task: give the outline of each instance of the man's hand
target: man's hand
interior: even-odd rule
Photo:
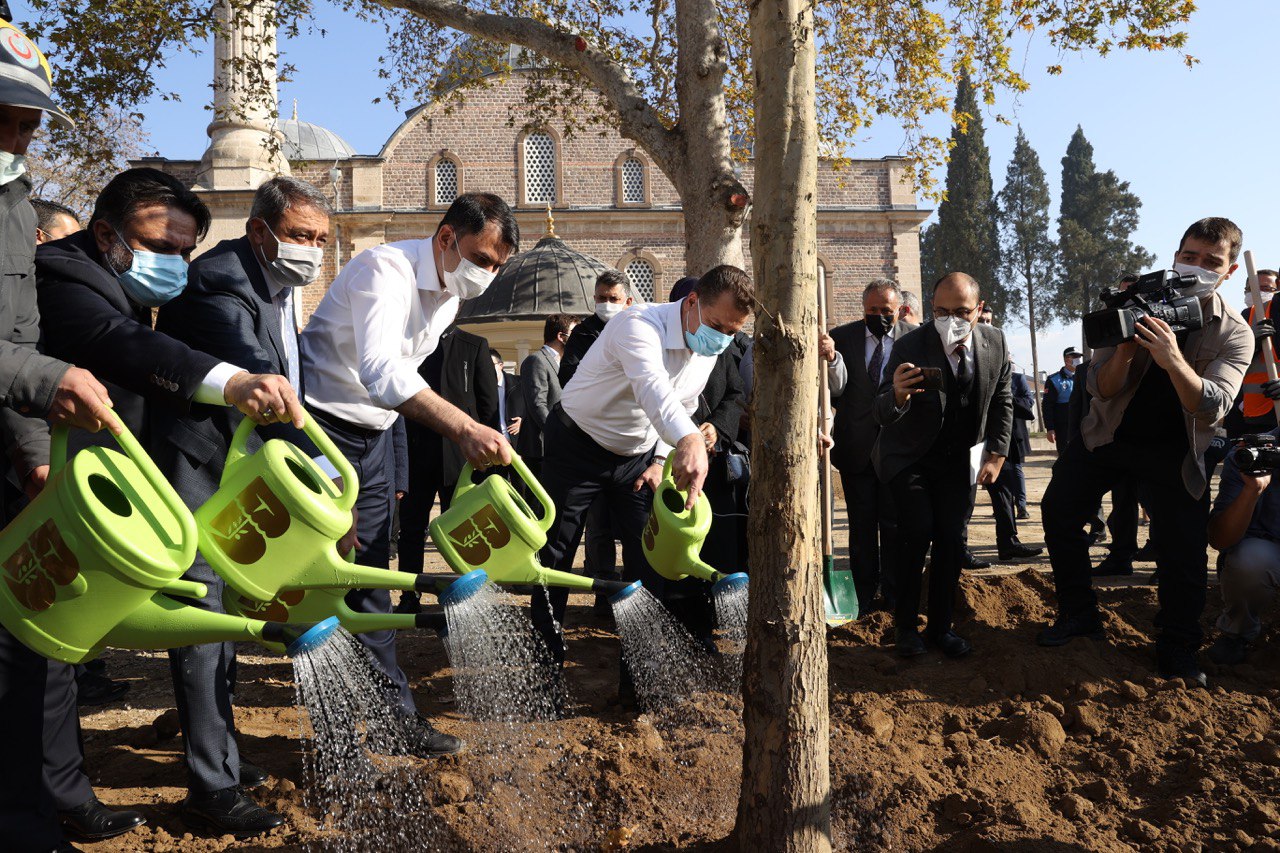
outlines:
[[[703,437],[705,446],[708,453],[712,453],[715,446],[718,442],[718,433],[714,425],[708,422],[703,424],[698,428]]]
[[[819,452],[828,451],[834,447],[834,440],[829,434],[823,431],[819,430],[818,437]]]
[[[497,465],[510,465],[512,458],[512,448],[503,434],[493,429],[470,420],[466,429],[456,440],[464,457],[477,471]]]
[[[124,427],[112,410],[113,404],[106,389],[89,371],[73,366],[66,371],[55,390],[52,404],[47,415],[49,421],[55,424],[77,427],[93,433],[106,426],[112,434],[118,435]]]
[[[46,484],[50,471],[50,466],[46,464],[35,467],[28,474],[23,484],[24,492],[29,500],[34,500],[40,493]]]
[[[358,513],[354,506],[351,511],[352,517],[352,521],[350,529],[339,539],[336,546],[339,554],[346,560],[347,555],[359,549],[360,545],[357,536]]]
[[[1261,319],[1253,327],[1254,334],[1256,339],[1261,340],[1273,337],[1276,331],[1273,321],[1269,319]]]
[[[989,485],[993,484],[999,475],[1006,457],[988,453],[978,473],[977,482],[978,485]]]
[[[893,387],[896,407],[900,408],[905,405],[911,394],[918,393],[921,389],[917,387],[923,380],[921,369],[910,363],[904,362],[898,366],[893,375]]]
[[[522,422],[522,418],[518,417],[513,417],[510,424],[506,427],[506,434],[513,436],[518,435],[520,431]]]
[[[1056,431],[1050,428],[1047,432],[1047,438],[1050,443],[1056,443]]]
[[[269,374],[253,374],[243,371],[234,375],[226,384],[224,391],[225,400],[255,422],[261,425],[292,422],[295,427],[301,429],[304,423],[304,411],[294,390],[284,376]]]
[[[647,487],[652,491],[656,492],[663,478],[663,473],[664,463],[655,459],[645,470],[637,480],[633,483],[633,492],[639,492],[642,488]]]
[[[1256,499],[1259,496],[1269,487],[1271,477],[1270,473],[1258,475],[1251,475],[1240,471],[1244,487],[1243,491]]]
[[[692,509],[701,491],[709,469],[709,462],[703,437],[700,432],[688,435],[681,439],[676,446],[672,463],[673,478],[678,489],[688,492],[685,509]]]
[[[1183,359],[1174,332],[1166,322],[1156,317],[1146,316],[1135,327],[1135,343],[1149,351],[1156,364],[1167,371],[1184,360]]]
[[[1261,388],[1261,392],[1268,398],[1274,401],[1280,399],[1280,379],[1275,380],[1268,380],[1262,383]]]
[[[820,332],[819,343],[819,353],[820,357],[828,362],[834,362],[836,355],[836,349],[833,340],[830,335],[825,332]]]

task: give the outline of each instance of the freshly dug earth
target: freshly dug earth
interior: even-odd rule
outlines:
[[[1211,673],[1209,691],[1155,678],[1151,652],[1156,591],[1146,584],[1149,563],[1132,579],[1102,589],[1108,641],[1077,640],[1062,649],[1039,649],[1033,635],[1053,614],[1052,583],[1044,557],[965,577],[959,631],[974,643],[975,654],[956,663],[933,653],[906,663],[893,656],[891,617],[880,612],[830,632],[831,768],[837,850],[1280,850],[1280,637],[1275,610],[1249,664]],[[593,616],[589,597],[574,596],[567,621],[570,659],[566,675],[575,701],[567,720],[517,728],[464,721],[452,706],[448,661],[433,634],[402,632],[399,652],[423,711],[470,744],[464,755],[413,766],[435,807],[431,815],[386,814],[387,827],[404,826],[419,843],[368,840],[368,849],[514,850],[716,850],[732,830],[739,781],[742,737],[739,700],[710,692],[681,707],[643,715],[616,705],[618,643],[609,618]],[[186,785],[166,659],[161,655],[113,652],[106,657],[112,675],[132,682],[127,704],[84,714],[85,744],[90,775],[104,803],[143,810],[149,826],[87,850],[318,849],[338,840],[316,823],[320,810],[306,798],[290,664],[242,647],[236,708],[242,754],[272,773],[271,783],[255,792],[260,802],[287,815],[288,826],[251,841],[192,836],[176,813]],[[980,499],[971,535],[979,553],[990,553],[994,533],[985,499]],[[1026,470],[1034,502],[1047,483],[1050,456],[1041,452]],[[1041,539],[1035,503],[1021,538],[1030,544]],[[1219,601],[1215,588],[1204,623],[1210,632]]]

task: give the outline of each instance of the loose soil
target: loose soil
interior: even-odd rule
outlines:
[[[1155,678],[1151,649],[1156,602],[1146,563],[1135,576],[1101,587],[1109,638],[1103,642],[1080,639],[1059,650],[1036,647],[1033,636],[1054,612],[1047,557],[965,576],[959,629],[976,647],[971,657],[954,663],[932,653],[906,663],[892,655],[892,619],[882,612],[829,632],[832,803],[837,849],[1072,851],[1076,850],[1280,850],[1280,631],[1275,610],[1249,664],[1211,673],[1209,691]],[[741,762],[741,708],[738,698],[710,693],[681,708],[645,715],[616,705],[618,645],[610,617],[593,616],[590,597],[573,596],[567,621],[570,659],[566,674],[575,704],[562,722],[515,728],[466,721],[453,708],[448,662],[438,638],[425,632],[401,632],[399,654],[423,711],[469,742],[468,753],[413,766],[435,807],[431,816],[386,815],[387,825],[430,826],[430,835],[404,848],[474,851],[597,850],[718,850],[733,826]],[[186,789],[181,746],[164,654],[108,652],[109,672],[133,685],[126,703],[86,712],[83,719],[87,767],[103,802],[143,811],[149,822],[141,830],[85,850],[205,851],[321,848],[337,840],[316,823],[319,812],[305,796],[291,665],[245,645],[240,653],[237,716],[242,754],[273,774],[258,801],[287,815],[289,825],[254,841],[193,836],[176,813]],[[1037,501],[1047,482],[1053,453],[1040,450],[1026,468],[1033,504],[1021,538],[1031,544],[1041,539]],[[980,498],[970,535],[977,551],[993,558],[994,531],[986,499]],[[1210,631],[1220,601],[1214,588],[1204,622]]]

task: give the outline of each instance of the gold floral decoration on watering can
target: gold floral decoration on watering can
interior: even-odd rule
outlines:
[[[40,612],[49,608],[56,599],[56,586],[67,586],[78,576],[80,568],[76,556],[66,544],[53,519],[48,519],[4,561],[6,583],[18,602],[29,610]]]

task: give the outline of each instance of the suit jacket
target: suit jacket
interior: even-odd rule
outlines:
[[[882,426],[873,451],[873,463],[880,480],[888,482],[927,453],[942,430],[946,391],[925,391],[913,394],[903,412],[896,409],[893,391],[893,373],[900,364],[908,362],[917,366],[952,370],[935,327],[929,323],[912,331],[896,342],[887,365],[874,407],[875,420]],[[1013,414],[1010,386],[1011,367],[1003,334],[993,326],[977,324],[971,334],[975,360],[973,397],[978,413],[977,425],[972,435],[961,437],[965,447],[984,442],[987,451],[1003,456],[1008,456]]]
[[[212,357],[255,373],[288,375],[283,334],[298,335],[295,325],[282,330],[263,272],[246,237],[220,242],[189,265],[187,286],[181,294],[158,310],[156,330]],[[157,409],[152,416],[155,432],[152,451],[157,463],[191,507],[199,506],[218,488],[231,438],[244,416],[236,408],[196,403],[186,412]],[[284,423],[257,428],[247,444],[251,452],[271,437],[291,441],[313,456],[319,453],[303,433]],[[303,389],[295,389],[304,401]]]
[[[880,387],[868,373],[865,354],[866,320],[859,320],[833,328],[830,332],[837,350],[841,354],[848,376],[846,385],[842,393],[833,398],[835,413],[832,437],[834,444],[831,452],[832,464],[842,472],[852,473],[863,471],[871,461],[872,449],[880,430],[873,414],[873,406]],[[905,335],[917,326],[900,320],[893,328],[894,350]],[[888,375],[887,364],[881,375]]]
[[[553,408],[559,402],[562,388],[554,360],[541,348],[526,357],[521,366],[521,385],[525,415],[518,438],[517,450],[524,457],[535,460],[541,460],[544,454],[543,435],[545,424]]]
[[[445,332],[440,341],[441,357],[440,387],[432,389],[477,422],[496,428],[498,413],[497,380],[486,339],[455,327]],[[413,421],[406,421],[406,432],[411,464],[440,464],[441,484],[456,482],[465,461],[457,444],[441,438],[442,452],[440,460],[423,458],[424,449],[435,445],[427,437],[430,429]],[[428,370],[425,361],[418,371],[426,378]]]
[[[1031,451],[1028,424],[1035,416],[1035,398],[1025,375],[1021,373],[1011,373],[1011,394],[1013,409],[1013,415],[1009,453],[1006,461],[1010,464],[1020,464],[1026,461]]]
[[[567,386],[582,359],[603,330],[606,323],[593,313],[574,327],[567,342],[558,373],[559,382],[562,389]]]
[[[498,423],[503,410],[495,412],[494,422],[491,426],[505,433],[513,418],[525,418],[526,408],[523,393],[523,383],[521,377],[509,371],[504,371],[501,388],[506,418],[506,423]]]
[[[188,411],[200,383],[221,360],[152,329],[152,309],[130,302],[116,276],[105,267],[89,229],[41,246],[35,254],[39,309],[45,351],[52,356],[88,369],[107,385],[117,413],[146,446],[151,446],[148,404],[156,401],[178,412]],[[109,433],[90,434],[73,431],[72,442],[78,447],[87,444],[113,445]]]
[[[693,415],[694,424],[699,425],[710,422],[716,429],[720,444],[727,445],[737,441],[746,400],[744,385],[739,369],[740,356],[736,351],[733,345],[719,355],[700,397],[698,406]]]

